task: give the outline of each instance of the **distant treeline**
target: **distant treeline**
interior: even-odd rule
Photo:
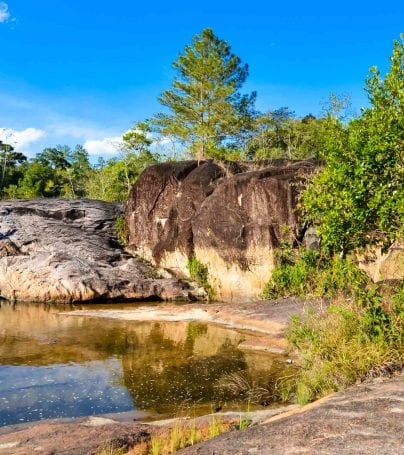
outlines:
[[[166,144],[159,154],[159,139],[153,140],[153,134],[147,123],[138,124],[124,136],[120,144],[117,144],[117,157],[107,160],[100,158],[95,166],[90,163],[89,155],[83,146],[77,145],[73,150],[65,145],[46,148],[31,160],[8,144],[0,143],[0,194],[2,198],[19,198],[52,197],[79,198],[85,197],[110,201],[124,201],[130,188],[144,168],[159,161],[191,157],[183,147],[178,155],[178,144],[173,144],[173,149],[168,149]],[[257,115],[255,119],[255,128],[249,132],[249,137],[245,139],[243,146],[223,148],[217,152],[217,159],[230,159],[251,160],[273,158],[301,159],[321,157],[324,118],[316,119],[312,114],[298,119],[288,108],[281,108],[272,112]]]

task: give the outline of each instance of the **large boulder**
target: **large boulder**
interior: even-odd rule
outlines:
[[[269,161],[261,163],[225,163],[208,160],[158,164],[146,169],[132,189],[126,209],[126,222],[129,233],[129,247],[134,251],[154,264],[171,270],[179,276],[188,277],[187,263],[193,255],[209,269],[209,280],[217,299],[226,301],[258,298],[274,267],[274,249],[279,246],[286,227],[291,237],[300,236],[302,232],[295,210],[296,205],[297,185],[302,175],[312,171],[315,164],[308,162]]]
[[[17,301],[64,302],[119,299],[188,299],[204,296],[202,291],[183,281],[170,277],[160,278],[151,266],[123,251],[117,241],[114,227],[115,219],[122,214],[122,207],[118,204],[98,201],[80,200],[39,199],[37,200],[18,200],[0,201],[0,298]]]

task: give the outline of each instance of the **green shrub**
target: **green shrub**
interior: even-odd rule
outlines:
[[[330,253],[344,253],[370,245],[382,245],[386,248],[404,235],[403,226],[404,171],[403,163],[404,117],[404,33],[399,40],[395,41],[389,70],[383,79],[377,69],[372,67],[366,90],[372,106],[363,110],[361,117],[352,119],[348,124],[329,114],[323,121],[321,134],[324,140],[322,154],[326,165],[307,181],[306,189],[301,193],[301,213],[308,223],[316,225],[324,250]]]
[[[317,311],[312,308],[307,309],[302,316],[293,318],[287,332],[287,338],[290,344],[298,349],[302,357],[302,366],[296,378],[295,390],[298,402],[302,404],[370,377],[391,373],[396,369],[401,369],[403,360],[403,336],[404,330],[403,292],[402,288],[389,299],[384,298],[373,289],[367,289],[360,291],[356,298],[348,301],[341,298],[336,299],[325,311]]]
[[[343,260],[335,254],[332,258],[323,255],[317,251],[305,249],[296,249],[294,250],[287,246],[283,246],[279,252],[276,260],[277,264],[273,271],[271,279],[265,286],[262,293],[264,298],[276,298],[282,296],[305,296],[309,295],[320,296],[333,296],[343,289],[348,293],[355,289],[365,286],[367,281],[367,277],[365,273],[359,269],[349,258]]]
[[[129,234],[127,230],[124,216],[118,216],[115,221],[115,228],[116,234],[118,238],[119,243],[123,246],[127,246],[129,239]]]
[[[214,295],[214,291],[212,287],[209,282],[209,275],[208,268],[193,255],[189,260],[187,264],[187,268],[189,272],[190,278],[204,288],[207,293],[209,298],[213,299]]]

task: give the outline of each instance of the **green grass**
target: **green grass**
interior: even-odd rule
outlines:
[[[205,265],[194,256],[189,259],[187,266],[190,276],[190,278],[204,288],[210,300],[214,300],[213,299],[215,295],[214,290],[209,282],[209,274],[207,266]]]
[[[400,370],[403,364],[404,303],[402,285],[401,288],[384,298],[373,289],[364,290],[351,300],[341,296],[335,299],[325,310],[321,311],[312,307],[307,309],[302,317],[294,317],[287,333],[288,342],[301,353],[302,365],[295,379],[294,392],[299,403],[303,404],[368,378],[391,374],[396,370]]]
[[[404,295],[403,285],[378,286],[372,283],[365,273],[358,268],[350,258],[330,257],[313,250],[295,249],[284,245],[278,253],[277,262],[271,279],[265,287],[262,295],[266,298],[275,298],[283,296],[295,296],[320,298],[320,305],[307,308],[302,316],[293,318],[287,332],[287,338],[290,345],[298,351],[301,359],[301,366],[296,376],[285,381],[282,385],[283,400],[295,396],[298,402],[303,404],[370,377],[391,373],[403,365]]]
[[[197,426],[195,419],[190,422],[185,422],[178,420],[172,428],[168,430],[162,430],[159,434],[153,435],[149,441],[136,446],[129,451],[127,455],[166,455],[174,453],[183,448],[190,446],[219,435],[231,429],[230,424],[223,422],[221,416],[214,416],[208,423]]]
[[[115,229],[118,240],[120,244],[120,245],[125,246],[128,244],[129,238],[129,234],[127,230],[124,216],[118,216],[115,220]]]
[[[341,291],[348,293],[360,286],[365,286],[368,280],[366,274],[357,267],[351,259],[342,259],[337,256],[329,257],[323,255],[318,251],[303,249],[293,249],[284,245],[277,255],[277,264],[273,271],[271,279],[265,286],[262,293],[263,297],[268,299],[283,296],[334,296]]]

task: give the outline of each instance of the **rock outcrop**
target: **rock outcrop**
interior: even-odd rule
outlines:
[[[39,200],[18,200],[0,201],[0,298],[17,301],[64,302],[119,299],[182,299],[192,299],[204,295],[202,291],[185,282],[175,278],[159,278],[154,269],[143,261],[137,259],[122,250],[117,241],[114,226],[116,217],[123,212],[119,204],[98,201],[41,199]]]
[[[258,298],[274,267],[274,249],[279,246],[282,239],[284,226],[288,228],[290,236],[301,236],[302,230],[295,213],[297,189],[296,185],[301,179],[301,175],[312,171],[315,165],[310,162],[290,162],[283,160],[275,160],[258,163],[226,163],[210,160],[157,164],[146,169],[132,189],[126,209],[126,223],[129,233],[129,247],[137,253],[154,264],[171,270],[179,276],[188,277],[187,263],[193,255],[208,268],[209,280],[218,300],[235,301]]]
[[[226,433],[218,437],[180,451],[177,454],[192,455],[248,455],[252,454],[267,455],[284,455],[307,454],[342,455],[360,454],[367,455],[387,455],[404,453],[404,421],[402,417],[404,412],[404,376],[400,375],[382,382],[366,383],[350,388],[301,408],[300,410],[282,414],[269,419],[267,423],[234,433]]]
[[[359,267],[366,272],[371,279],[375,282],[388,281],[393,280],[400,281],[404,279],[404,244],[397,241],[384,253],[380,247],[369,247],[361,254],[356,257]]]

